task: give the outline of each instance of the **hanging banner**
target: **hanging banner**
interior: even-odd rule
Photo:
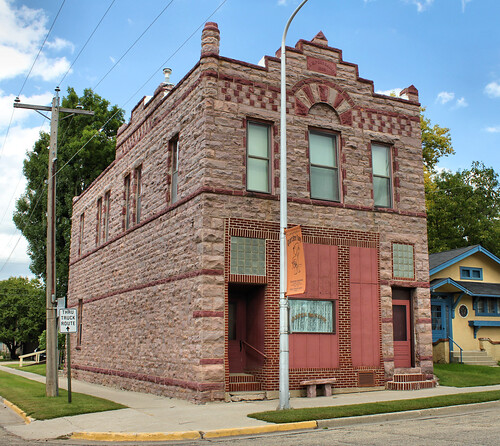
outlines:
[[[306,283],[306,276],[305,261],[301,230],[301,226],[296,226],[285,230],[286,243],[287,247],[287,296],[301,294],[305,293]]]

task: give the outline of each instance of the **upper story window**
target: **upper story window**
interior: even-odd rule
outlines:
[[[377,144],[372,144],[372,158],[373,180],[374,202],[375,206],[388,208],[392,207],[392,184],[391,161],[391,156],[390,147]]]
[[[337,145],[337,136],[333,134],[314,131],[309,131],[310,176],[311,198],[333,201],[340,201],[338,166]]]
[[[124,225],[126,230],[130,229],[130,221],[131,223],[130,214],[130,201],[131,183],[130,174],[125,177],[124,181],[124,185],[125,217]]]
[[[462,267],[461,265],[460,270],[460,279],[467,280],[483,280],[483,272],[482,268],[468,267]]]
[[[247,129],[247,173],[246,177],[247,183],[247,190],[252,191],[270,193],[270,125],[253,122],[248,122]]]
[[[141,215],[141,204],[142,182],[142,166],[140,166],[135,169],[135,180],[136,184],[135,193],[135,222],[136,224],[140,223]]]
[[[102,202],[102,198],[99,198],[97,202],[97,212],[96,221],[97,219],[96,226],[96,246],[98,246],[101,242],[102,221],[102,213],[103,209]]]
[[[171,189],[171,203],[175,203],[178,198],[178,179],[179,157],[179,143],[178,136],[171,141],[172,161]]]
[[[104,230],[103,232],[104,242],[107,242],[109,238],[110,212],[110,203],[111,205],[110,196],[111,195],[110,191],[107,191],[104,196]]]
[[[80,256],[83,252],[83,245],[84,231],[84,227],[85,215],[83,212],[80,216],[80,229],[79,233],[78,250],[78,255]]]
[[[475,305],[475,310],[476,316],[500,316],[500,299],[496,298],[484,297],[476,298]]]
[[[414,279],[414,246],[406,244],[393,243],[393,247],[392,252],[393,256],[393,277],[398,278],[410,279]]]

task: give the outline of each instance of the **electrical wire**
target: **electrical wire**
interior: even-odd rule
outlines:
[[[121,61],[139,41],[153,25],[160,17],[169,7],[175,0],[171,0],[159,14],[155,18],[147,27],[141,34],[128,48],[122,55],[113,65],[108,71],[98,82],[91,90],[95,90],[114,69]]]
[[[109,11],[114,4],[116,0],[112,0],[112,1],[105,12],[104,13],[92,32],[83,46],[76,57],[73,61],[68,69],[60,81],[58,85],[60,86],[66,77],[69,73],[76,62],[82,53],[93,36],[99,27]]]

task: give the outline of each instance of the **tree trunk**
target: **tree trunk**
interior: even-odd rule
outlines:
[[[16,351],[19,346],[14,342],[15,343],[7,343],[5,344],[9,350],[10,356],[12,361],[13,360],[18,359],[18,355],[17,355]]]

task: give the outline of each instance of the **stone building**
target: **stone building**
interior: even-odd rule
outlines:
[[[279,150],[280,55],[265,57],[261,66],[219,56],[219,29],[216,23],[207,23],[202,34],[201,59],[177,85],[162,83],[151,98],[143,98],[132,111],[130,122],[119,128],[115,160],[84,193],[74,199],[70,262],[69,305],[79,309],[79,330],[72,354],[74,372],[80,379],[198,401],[228,398],[230,392],[245,390],[262,391],[269,397],[277,396],[279,376]],[[308,286],[304,295],[290,297],[290,388],[293,395],[304,391],[301,380],[335,377],[337,389],[385,386],[399,369],[432,375],[432,343],[426,226],[418,92],[412,85],[397,98],[374,93],[373,82],[359,77],[357,65],[343,61],[341,51],[331,47],[321,31],[311,41],[301,40],[287,51],[288,174],[288,225],[302,225]]]

